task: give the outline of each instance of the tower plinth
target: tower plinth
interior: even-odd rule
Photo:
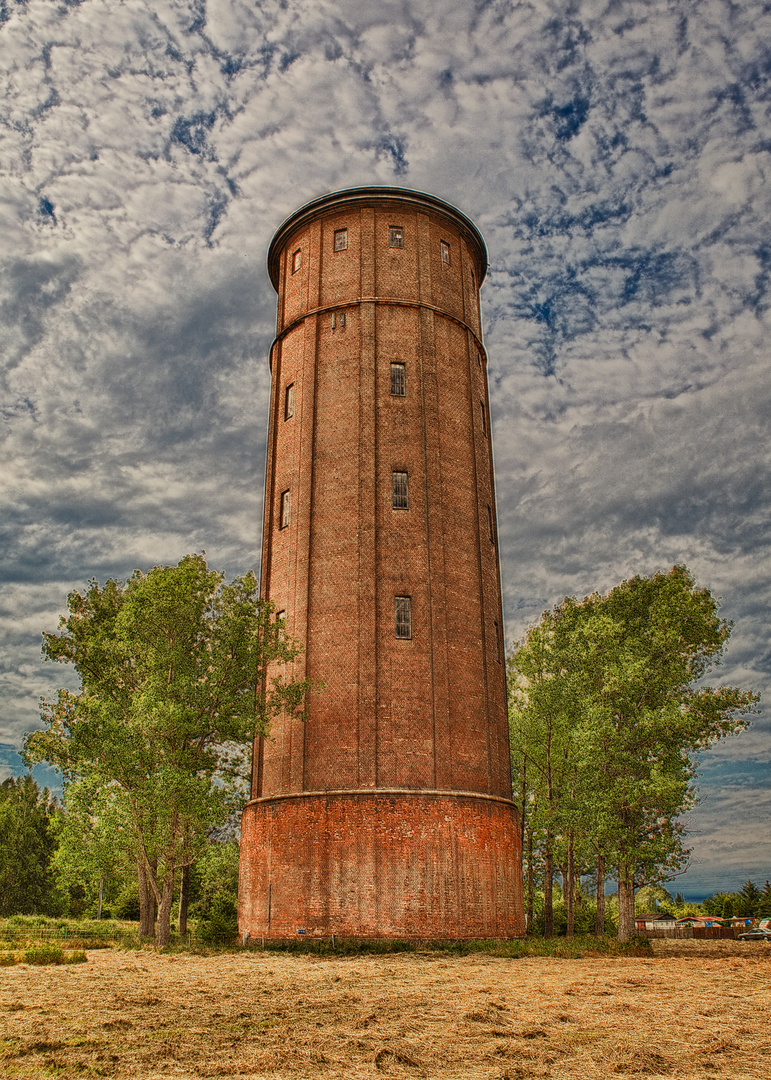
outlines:
[[[433,196],[398,188],[358,188],[329,195],[300,209],[280,227],[270,247],[267,267],[278,296],[277,336],[271,351],[272,388],[265,497],[261,589],[306,651],[295,660],[295,673],[326,684],[309,699],[307,721],[281,717],[255,746],[252,792],[242,818],[239,922],[241,933],[256,937],[328,936],[454,938],[519,936],[524,933],[518,811],[511,800],[503,632],[485,351],[482,343],[479,292],[487,267],[485,244],[475,226],[460,212]]]

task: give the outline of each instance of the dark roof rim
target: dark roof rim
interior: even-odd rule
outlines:
[[[315,217],[338,205],[377,198],[385,200],[396,200],[423,206],[443,213],[454,221],[469,238],[476,248],[480,263],[479,287],[485,278],[488,266],[487,250],[483,237],[472,221],[455,206],[430,193],[408,188],[384,186],[364,186],[345,189],[329,193],[305,204],[285,219],[274,235],[269,247],[267,260],[268,272],[274,287],[278,292],[280,248],[293,231]]]

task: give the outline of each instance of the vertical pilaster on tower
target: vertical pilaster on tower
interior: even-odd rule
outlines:
[[[294,669],[327,685],[309,700],[307,722],[282,717],[255,747],[252,796],[242,816],[239,922],[241,933],[255,937],[322,936],[452,938],[521,936],[524,932],[518,812],[511,799],[501,601],[485,354],[478,295],[487,267],[485,243],[469,218],[434,196],[405,189],[372,187],[336,192],[302,207],[281,226],[269,249],[268,270],[279,297],[277,335],[271,351],[272,387],[263,532],[262,592],[285,617],[287,632],[305,645]]]

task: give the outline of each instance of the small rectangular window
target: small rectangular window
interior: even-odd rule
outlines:
[[[334,251],[337,252],[346,250],[348,246],[347,232],[347,228],[343,228],[334,231]]]
[[[481,422],[483,435],[487,435],[487,429],[486,414],[484,402],[480,402]]]
[[[302,262],[302,254],[301,249],[297,249],[292,256],[291,272],[293,274],[300,270]]]
[[[444,241],[440,241],[440,248],[441,260],[443,264],[450,265],[450,245]]]
[[[280,511],[280,529],[284,529],[289,525],[290,519],[290,490],[286,490],[281,494]]]
[[[397,596],[395,599],[395,635],[397,639],[411,639],[412,635],[411,628],[411,597]]]
[[[492,510],[490,505],[487,506],[488,526],[488,533],[490,541],[494,544],[495,540],[495,536],[494,531]]]
[[[402,397],[406,396],[406,369],[404,363],[391,363],[390,368],[390,390],[391,396],[398,396]]]
[[[477,353],[478,366],[481,368],[482,366],[482,356],[480,352]]]
[[[346,315],[344,311],[339,312],[333,312],[331,324],[333,329],[337,327],[344,328],[346,324]]]
[[[292,382],[286,386],[285,394],[284,413],[285,421],[293,416],[293,402],[294,386]]]
[[[392,474],[392,509],[408,509],[408,476],[407,472],[400,472],[394,471]]]
[[[281,610],[276,612],[275,616],[275,620],[276,624],[285,624],[286,612],[285,610]],[[279,626],[279,633],[283,635],[284,630],[286,626]]]
[[[389,229],[389,248],[403,248],[403,227],[390,226]]]

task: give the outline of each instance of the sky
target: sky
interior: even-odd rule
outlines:
[[[683,562],[718,597],[735,630],[711,682],[769,691],[769,493],[771,214],[771,4],[757,0],[490,0],[358,0],[0,0],[0,380],[2,451],[0,466],[0,777],[19,772],[21,737],[39,724],[38,698],[74,681],[66,668],[40,662],[41,631],[55,629],[69,591],[204,550],[211,565],[232,575],[258,570],[269,380],[267,357],[275,326],[275,295],[266,274],[267,245],[282,221],[305,201],[356,185],[396,185],[428,191],[459,207],[479,227],[488,245],[490,268],[481,294],[489,370],[507,642],[511,645],[552,604]],[[761,712],[750,729],[702,755],[699,806],[688,815],[692,863],[672,887],[694,897],[771,878],[771,721]]]

